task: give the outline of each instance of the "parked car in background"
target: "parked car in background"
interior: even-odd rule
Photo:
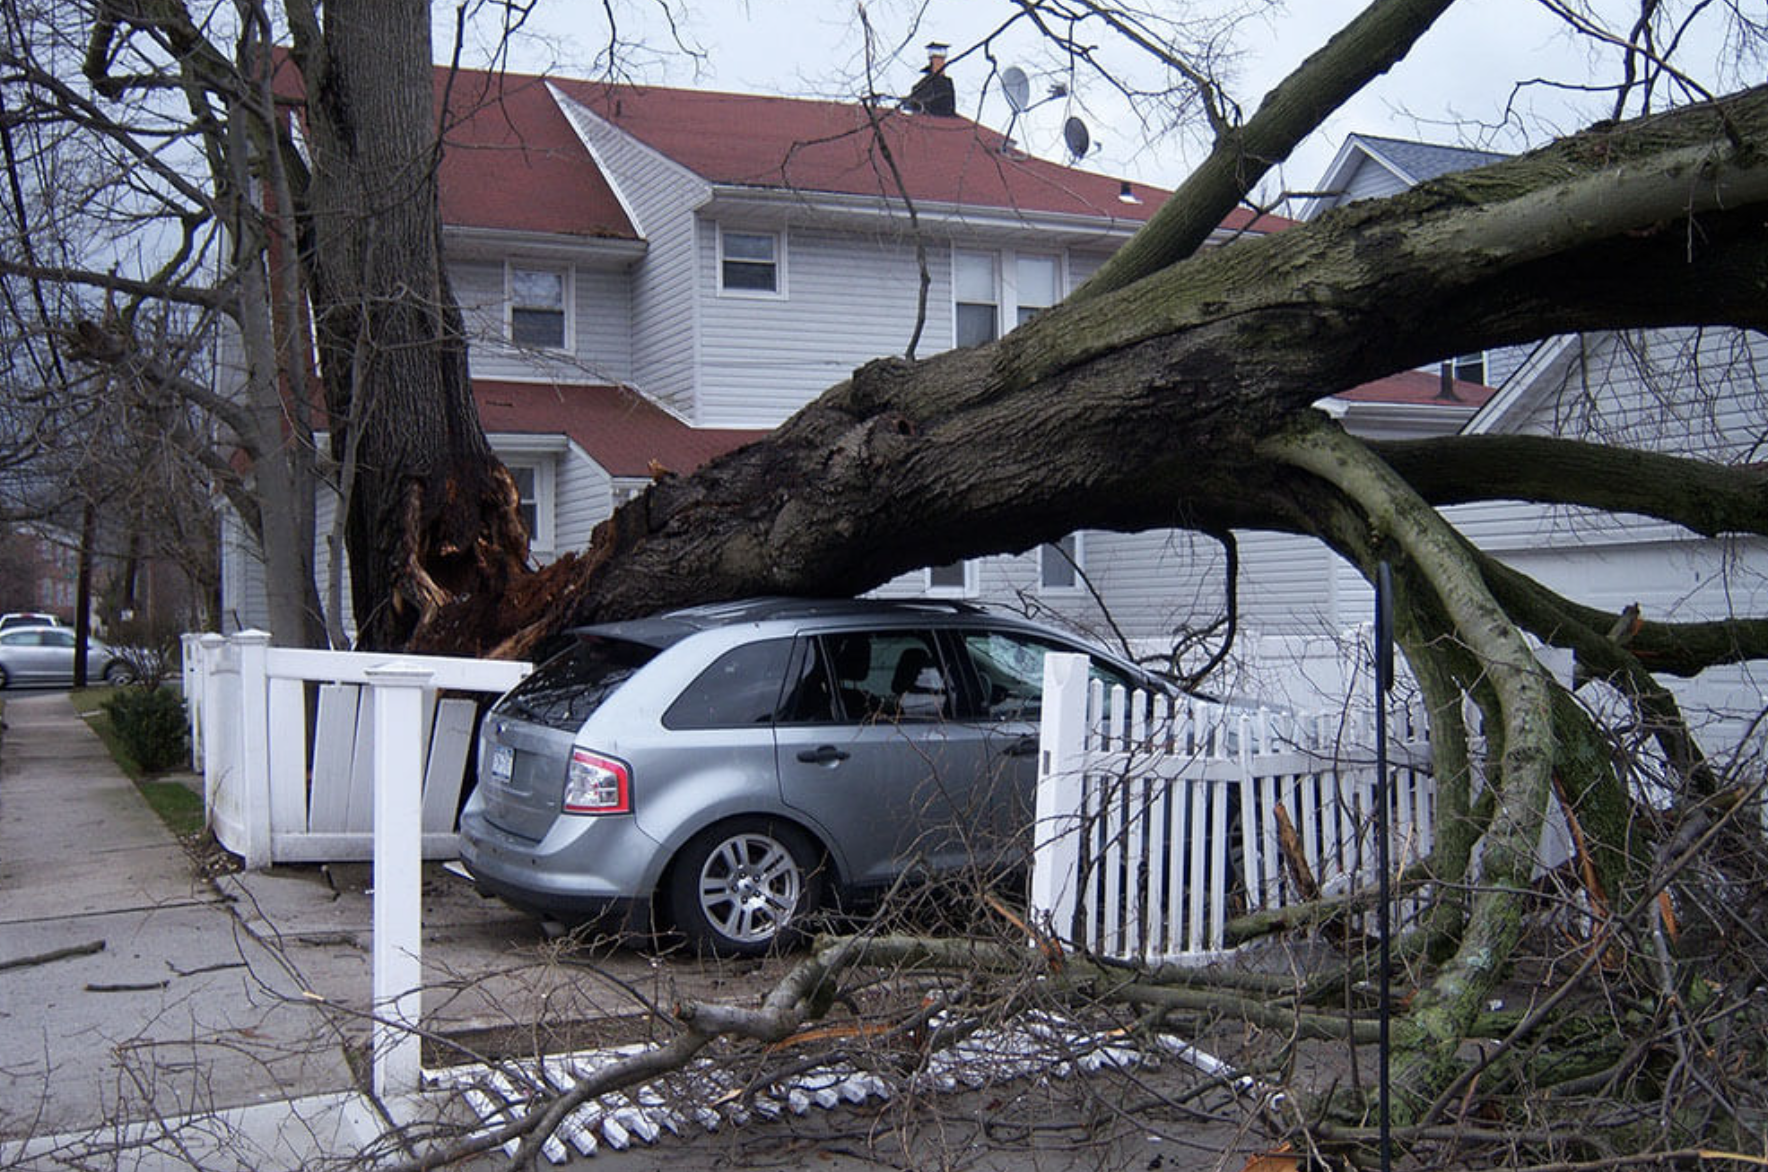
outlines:
[[[569,645],[496,703],[482,722],[477,784],[461,816],[461,858],[481,888],[536,913],[579,919],[614,911],[656,913],[704,951],[756,955],[791,936],[801,917],[834,891],[884,887],[909,870],[938,875],[972,865],[1022,865],[1029,854],[1044,657],[1051,652],[1087,653],[1099,678],[1128,687],[1161,687],[1137,668],[1055,629],[958,601],[822,601],[772,598],[679,610],[643,620],[587,627],[569,633]]]
[[[0,632],[18,626],[61,626],[59,619],[51,614],[39,612],[10,612],[0,615]]]
[[[75,631],[62,626],[32,625],[11,627],[0,631],[0,687],[15,685],[69,685],[73,684],[76,647]],[[115,650],[97,639],[88,639],[87,679],[112,684],[127,683],[134,673],[128,662]]]

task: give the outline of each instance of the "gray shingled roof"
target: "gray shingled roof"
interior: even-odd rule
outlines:
[[[1414,183],[1421,183],[1447,173],[1469,169],[1497,162],[1509,156],[1500,153],[1356,133],[1354,138],[1402,172],[1404,177]]]

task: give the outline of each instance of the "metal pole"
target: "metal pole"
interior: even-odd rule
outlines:
[[[1376,753],[1375,822],[1379,909],[1379,1123],[1380,1167],[1385,1172],[1391,1170],[1390,1087],[1390,905],[1389,844],[1390,822],[1390,784],[1387,748],[1387,703],[1393,680],[1392,583],[1390,565],[1384,559],[1377,567],[1375,640],[1376,678]]]

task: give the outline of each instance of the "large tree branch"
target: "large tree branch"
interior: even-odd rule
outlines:
[[[1571,648],[1586,658],[1586,666],[1601,675],[1621,671],[1626,665],[1613,657],[1622,648],[1603,634],[1628,621],[1628,616],[1583,605],[1561,596],[1495,558],[1481,554],[1482,573],[1491,588],[1517,620],[1548,643]],[[1714,666],[1768,657],[1768,619],[1741,618],[1688,622],[1666,622],[1639,617],[1631,621],[1623,654],[1653,672],[1689,677]]]
[[[1266,96],[1256,114],[1242,126],[1219,125],[1213,149],[1140,232],[1068,298],[1074,303],[1108,293],[1193,254],[1276,163],[1280,162],[1334,110],[1401,59],[1454,0],[1378,0],[1372,3]]]
[[[1480,435],[1371,444],[1375,451],[1422,496],[1436,506],[1499,499],[1584,506],[1672,521],[1706,537],[1736,532],[1768,535],[1768,465],[1722,465],[1699,459],[1612,447],[1574,440],[1524,435]]]
[[[1263,446],[1271,455],[1317,476],[1357,503],[1367,513],[1372,531],[1390,540],[1452,625],[1458,642],[1475,660],[1496,696],[1503,746],[1490,780],[1497,804],[1482,863],[1484,888],[1474,901],[1458,951],[1413,1002],[1395,1083],[1411,1096],[1396,1114],[1409,1117],[1453,1074],[1457,1048],[1490,991],[1504,975],[1523,926],[1518,905],[1527,892],[1534,851],[1545,815],[1555,746],[1551,686],[1529,648],[1484,584],[1474,557],[1445,521],[1385,465],[1334,425],[1315,419],[1276,435]]]

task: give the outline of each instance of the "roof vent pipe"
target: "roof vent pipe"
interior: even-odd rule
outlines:
[[[1439,388],[1435,397],[1437,401],[1458,403],[1462,401],[1454,389],[1454,368],[1452,363],[1446,361],[1440,364]]]

